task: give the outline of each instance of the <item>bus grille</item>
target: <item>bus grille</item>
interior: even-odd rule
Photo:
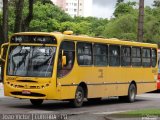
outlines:
[[[40,93],[36,93],[32,92],[31,94],[22,94],[22,92],[11,92],[12,95],[18,95],[23,96],[27,96],[40,97],[45,97],[46,95]]]

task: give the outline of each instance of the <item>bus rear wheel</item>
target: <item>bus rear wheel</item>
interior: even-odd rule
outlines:
[[[43,99],[30,99],[30,103],[31,101],[32,105],[37,106],[41,105],[43,103]]]
[[[80,86],[78,86],[78,87],[75,94],[75,99],[74,99],[70,101],[73,107],[81,107],[83,105],[84,97],[84,91],[82,87]]]
[[[128,95],[127,98],[128,102],[134,102],[136,97],[136,92],[137,92],[135,84],[131,84],[128,91]]]
[[[119,100],[129,102],[131,103],[135,101],[137,90],[135,84],[130,84],[128,91],[128,95],[126,96],[119,96]]]

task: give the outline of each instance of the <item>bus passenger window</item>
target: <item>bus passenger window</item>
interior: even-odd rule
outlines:
[[[83,43],[79,42],[78,44],[77,42],[77,55],[78,65],[92,65],[93,61],[92,63],[92,44],[90,43]]]
[[[112,45],[110,45],[109,48],[109,65],[112,66],[119,66],[120,64],[120,46]]]
[[[133,47],[132,50],[132,66],[141,66],[142,65],[141,62],[142,64],[141,52],[141,48],[135,47]]]
[[[108,46],[107,45],[95,44],[94,45],[93,49],[94,53],[93,51],[94,57],[94,65],[99,66],[107,66],[108,64]]]
[[[121,49],[121,66],[130,66],[131,64],[131,48],[126,46],[122,46]]]
[[[72,70],[74,62],[75,56],[75,47],[74,42],[69,41],[65,41],[61,43],[59,54],[58,59],[58,72],[57,76],[60,77],[62,77],[66,75]],[[66,56],[66,65],[62,67],[62,50],[64,51],[63,56]]]
[[[157,58],[157,53],[156,49],[152,49],[152,67],[155,67],[157,63],[156,64]]]
[[[142,63],[144,67],[150,67],[151,65],[151,50],[149,49],[143,48],[142,53]]]

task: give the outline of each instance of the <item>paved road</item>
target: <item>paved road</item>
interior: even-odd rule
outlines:
[[[1,94],[0,100],[0,115],[5,114],[13,114],[17,113],[26,114],[30,114],[45,113],[50,114],[67,115],[68,120],[107,120],[107,118],[109,114],[118,112],[134,110],[152,108],[160,108],[160,93],[146,93],[148,94],[138,95],[136,101],[133,103],[126,103],[118,101],[118,99],[116,98],[109,98],[105,99],[98,103],[93,103],[85,102],[83,107],[81,108],[71,108],[68,102],[56,101],[44,101],[43,105],[38,107],[36,107],[32,106],[29,100],[25,99],[22,100],[13,98],[5,97],[2,95]],[[1,93],[2,94],[3,89],[0,88]]]

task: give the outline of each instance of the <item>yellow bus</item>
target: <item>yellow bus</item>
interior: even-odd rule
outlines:
[[[33,105],[38,105],[42,104],[43,100],[68,100],[76,107],[82,106],[84,99],[88,99],[90,101],[99,100],[106,97],[113,96],[117,96],[121,99],[130,102],[134,102],[137,94],[151,91],[156,89],[156,84],[158,71],[157,66],[157,44],[142,43],[138,42],[123,41],[116,39],[109,39],[97,38],[81,35],[73,35],[71,31],[67,31],[63,33],[54,32],[50,33],[38,32],[28,32],[16,33],[11,37],[9,42],[1,46],[1,59],[4,63],[4,94],[7,96],[24,99],[29,99]],[[3,49],[7,47],[7,51]],[[6,53],[4,56],[4,50]]]

